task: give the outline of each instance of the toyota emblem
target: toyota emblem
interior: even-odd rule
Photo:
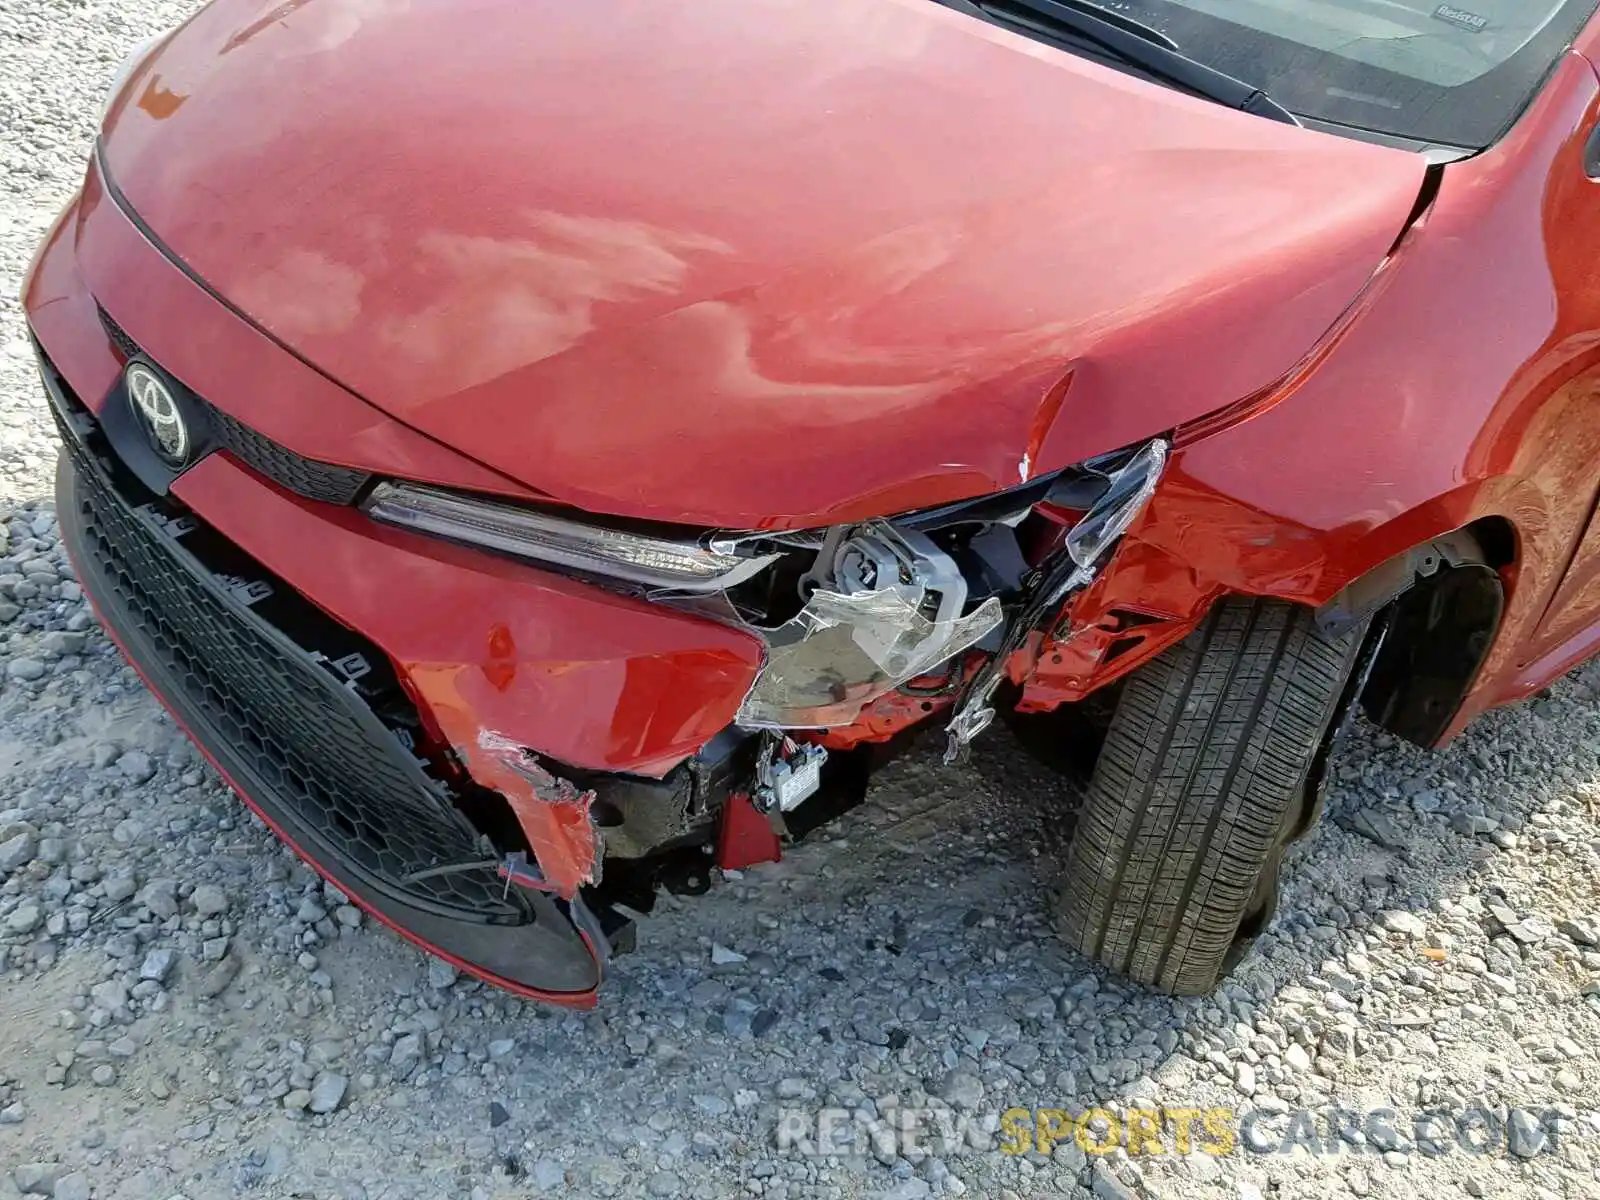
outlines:
[[[125,380],[130,399],[144,423],[152,445],[160,457],[172,466],[181,466],[186,462],[191,448],[190,435],[176,400],[166,383],[149,366],[136,362],[127,366]]]

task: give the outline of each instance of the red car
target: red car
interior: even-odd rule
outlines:
[[[939,726],[954,758],[1002,712],[1036,745],[1094,761],[1060,901],[1065,935],[1111,968],[1173,993],[1210,989],[1270,916],[1281,855],[1316,821],[1329,746],[1358,703],[1378,726],[1429,747],[1581,662],[1600,643],[1600,88],[1593,0],[1455,4],[1206,0],[719,0],[590,4],[218,0],[123,68],[81,189],[47,238],[24,289],[45,386],[62,430],[59,517],[84,587],[129,658],[255,811],[354,900],[416,942],[492,982],[551,1002],[591,1004],[606,961],[653,888],[762,858],[841,795],[865,753],[916,725]]]

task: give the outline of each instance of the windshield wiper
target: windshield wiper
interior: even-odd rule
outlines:
[[[1083,0],[942,0],[948,6],[1013,27],[1040,28],[1047,32],[1061,31],[1104,50],[1117,59],[1181,89],[1242,111],[1298,126],[1296,117],[1257,87],[1183,54],[1173,39],[1134,18]]]

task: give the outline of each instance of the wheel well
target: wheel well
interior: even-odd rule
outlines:
[[[1345,589],[1318,612],[1319,621],[1332,626],[1380,614],[1383,640],[1359,701],[1370,719],[1382,728],[1426,748],[1437,744],[1473,683],[1494,640],[1504,607],[1504,586],[1500,569],[1515,561],[1516,541],[1514,527],[1502,518],[1485,518],[1388,561]]]

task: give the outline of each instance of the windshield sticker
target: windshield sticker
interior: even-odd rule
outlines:
[[[1451,5],[1442,3],[1437,6],[1432,14],[1436,18],[1471,32],[1481,32],[1488,24],[1488,18]]]

